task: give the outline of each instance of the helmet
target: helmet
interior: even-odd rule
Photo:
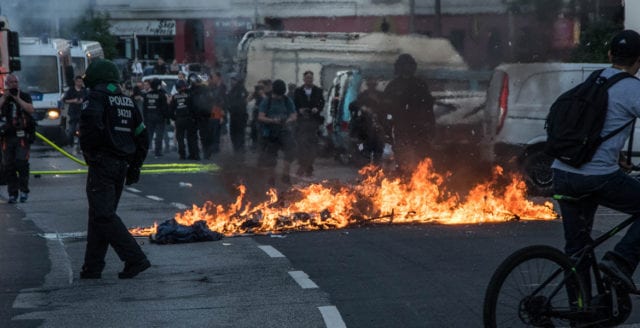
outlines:
[[[398,56],[394,64],[394,70],[396,75],[407,76],[414,75],[417,69],[417,64],[413,56],[405,53]]]
[[[87,87],[92,88],[99,84],[108,83],[120,83],[120,73],[118,67],[111,61],[104,59],[98,59],[90,63],[90,64],[87,68],[83,77],[84,82]]]
[[[279,95],[281,96],[285,94],[287,90],[287,89],[286,85],[284,81],[280,79],[276,80],[275,80],[272,85],[272,90],[275,95]]]

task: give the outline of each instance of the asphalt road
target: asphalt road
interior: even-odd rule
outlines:
[[[483,293],[493,271],[507,255],[519,248],[533,244],[562,245],[561,221],[466,225],[378,225],[339,230],[288,233],[282,235],[236,237],[214,242],[161,246],[139,239],[153,267],[129,282],[115,278],[122,265],[110,250],[103,279],[96,281],[77,280],[84,249],[84,239],[75,235],[86,230],[86,201],[84,195],[84,175],[47,176],[32,179],[32,194],[29,202],[16,205],[0,204],[4,217],[0,222],[0,307],[0,327],[202,327],[481,327]],[[146,175],[122,196],[119,213],[128,226],[143,226],[172,217],[181,207],[212,200],[224,204],[235,197],[234,185],[237,177],[251,171],[241,166],[227,163],[220,172],[212,173]],[[55,152],[35,152],[31,169],[69,168],[70,164]],[[601,210],[594,230],[603,231],[624,217],[607,210]],[[258,178],[249,174],[248,184],[259,184]],[[640,324],[640,315],[633,315],[628,322]],[[325,172],[337,172],[345,168],[328,166]],[[151,161],[173,161],[171,155]],[[7,197],[3,189],[0,198]]]

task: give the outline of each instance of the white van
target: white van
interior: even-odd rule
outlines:
[[[484,152],[490,161],[500,164],[514,164],[523,172],[532,193],[549,194],[552,186],[552,179],[550,165],[553,159],[542,152],[546,139],[545,120],[551,105],[558,96],[585,80],[592,71],[612,66],[611,64],[597,63],[530,63],[528,64],[506,64],[498,66],[493,73],[488,89],[484,111],[485,119],[484,144],[489,148]],[[637,124],[633,145],[640,145],[640,129]]]

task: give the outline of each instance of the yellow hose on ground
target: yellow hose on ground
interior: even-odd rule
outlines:
[[[143,165],[140,172],[144,174],[161,173],[189,173],[212,172],[217,171],[221,168],[215,164],[187,163],[152,163]],[[36,132],[36,136],[44,142],[71,160],[83,166],[87,166],[86,162],[74,156],[66,151],[38,132]],[[87,169],[77,169],[75,170],[49,170],[31,171],[30,173],[34,175],[55,175],[78,174],[87,174]]]

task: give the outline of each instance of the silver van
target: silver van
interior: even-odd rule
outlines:
[[[491,162],[506,165],[516,165],[524,174],[531,192],[544,195],[550,193],[552,185],[550,165],[553,159],[543,153],[543,149],[546,139],[545,120],[551,105],[559,95],[582,82],[595,70],[611,66],[610,64],[592,63],[531,63],[527,64],[504,64],[496,68],[489,84],[484,112],[485,118],[485,143],[490,149],[487,153]],[[640,145],[640,133],[637,126],[633,145]]]

